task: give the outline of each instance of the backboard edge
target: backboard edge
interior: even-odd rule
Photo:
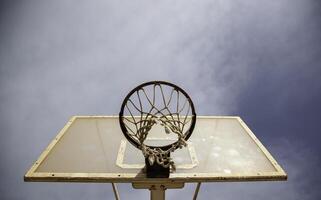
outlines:
[[[59,132],[55,137],[56,138],[52,139],[48,146],[45,149],[40,155],[36,161],[35,161],[31,167],[26,173],[24,176],[24,180],[26,181],[30,178],[28,177],[32,177],[36,170],[44,160],[47,156],[51,150],[55,145],[62,137],[66,131],[71,125],[78,116],[72,116],[62,129]]]
[[[255,135],[247,125],[241,118],[242,117],[237,117],[237,119],[248,134],[256,144],[259,147],[266,157],[277,171],[279,173],[283,175],[287,178],[287,175],[280,165],[277,162],[271,154],[264,146],[261,142]]]

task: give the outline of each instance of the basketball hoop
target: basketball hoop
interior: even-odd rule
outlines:
[[[194,106],[192,101],[188,94],[182,89],[174,84],[163,81],[150,81],[142,84],[133,89],[125,98],[122,104],[119,116],[119,122],[123,133],[130,143],[142,151],[145,158],[147,177],[168,177],[170,170],[175,171],[175,164],[169,154],[177,149],[188,145],[186,142],[192,133],[196,122],[196,115]],[[166,135],[172,133],[177,135],[177,141],[163,146],[154,146],[145,144],[146,139],[152,128],[156,124],[163,126],[163,130]]]

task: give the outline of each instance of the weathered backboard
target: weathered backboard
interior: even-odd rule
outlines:
[[[275,160],[247,126],[240,117],[228,116],[198,116],[193,134],[188,141],[188,147],[176,151],[171,155],[177,167],[176,171],[171,173],[169,178],[147,179],[143,171],[144,158],[140,150],[131,145],[125,138],[119,126],[118,116],[74,116],[70,120],[44,151],[25,176],[25,181],[90,182],[142,182],[146,181],[169,182],[200,182],[270,180],[284,180],[288,177]],[[157,126],[148,140],[148,144],[171,143],[174,138],[156,134],[164,131],[157,131]]]

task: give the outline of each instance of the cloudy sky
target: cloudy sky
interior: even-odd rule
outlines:
[[[72,115],[111,115],[119,112],[121,102],[128,91],[136,85],[149,80],[164,80],[175,83],[184,88],[192,97],[199,115],[240,115],[287,172],[290,179],[284,182],[234,183],[207,183],[202,186],[198,199],[280,199],[284,200],[315,199],[321,196],[320,147],[321,133],[321,3],[317,0],[282,0],[274,1],[252,0],[178,0],[80,1],[1,1],[0,10],[0,186],[0,199],[113,199],[111,184],[23,183],[23,175],[49,142]],[[129,184],[119,184],[121,199],[149,199],[148,190],[133,190]],[[167,190],[168,199],[190,199],[195,185],[187,184],[183,190]]]

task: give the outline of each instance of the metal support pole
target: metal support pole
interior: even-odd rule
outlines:
[[[161,185],[160,187],[151,187],[150,190],[150,196],[151,194],[150,199],[153,200],[165,200],[165,190],[166,190],[165,186]]]
[[[119,195],[116,184],[114,183],[112,183],[112,186],[114,194],[116,200],[120,200]]]
[[[170,183],[172,182],[158,183],[160,182],[135,182],[137,183],[132,183],[133,188],[138,189],[149,189],[150,191],[150,196],[151,200],[165,200],[165,190],[168,189],[176,189],[185,187],[183,182]]]
[[[196,200],[198,195],[199,190],[201,185],[201,182],[198,182],[194,193],[193,200]]]

